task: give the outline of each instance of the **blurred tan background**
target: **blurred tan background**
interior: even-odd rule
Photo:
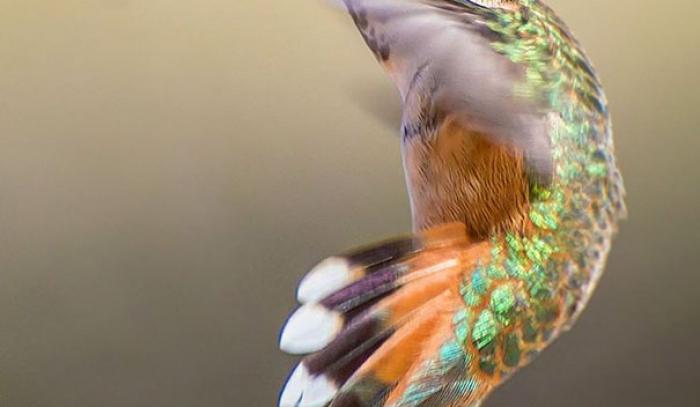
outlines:
[[[399,115],[396,94],[347,18],[320,1],[184,0],[0,0],[0,405],[10,407],[206,406],[272,406],[293,360],[277,351],[278,328],[293,305],[294,284],[318,259],[350,246],[410,230],[396,131],[384,122]],[[552,406],[700,406],[699,364],[700,312],[700,162],[699,12],[695,1],[551,0],[588,49],[605,82],[613,113],[620,162],[626,177],[630,215],[614,247],[606,276],[579,325],[488,401],[487,407]]]

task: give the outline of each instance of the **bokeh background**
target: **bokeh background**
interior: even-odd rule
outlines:
[[[209,406],[271,406],[294,359],[277,351],[278,328],[294,304],[294,285],[316,260],[354,245],[410,230],[398,145],[398,98],[347,17],[319,1],[185,0],[0,0],[0,405],[10,407]],[[626,179],[630,215],[615,244],[604,280],[578,325],[489,400],[487,407],[539,406],[700,406],[699,342],[700,334],[700,168],[698,164],[700,116],[700,13],[694,1],[551,0],[588,49],[605,83],[614,117],[619,160]]]

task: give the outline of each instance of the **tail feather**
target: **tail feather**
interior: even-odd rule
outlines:
[[[424,233],[389,240],[376,244],[359,248],[341,255],[333,256],[323,261],[316,266],[302,279],[297,292],[297,299],[302,304],[318,302],[341,289],[349,286],[358,281],[377,273],[389,274],[394,273],[401,273],[402,262],[396,262],[397,259],[410,259],[414,253],[448,247],[465,240],[464,226],[460,224],[449,224]]]
[[[359,248],[341,255],[331,257],[321,262],[308,273],[300,283],[297,293],[298,302],[305,303],[316,302],[333,293],[337,290],[376,272],[385,269],[384,265],[394,259],[409,255],[413,252],[420,250],[422,245],[420,240],[411,236],[386,241],[378,245]]]

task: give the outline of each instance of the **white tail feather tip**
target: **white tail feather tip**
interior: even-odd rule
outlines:
[[[338,391],[338,387],[331,381],[327,379],[325,375],[311,378],[303,392],[299,407],[324,407],[331,401]]]
[[[330,402],[338,391],[338,387],[323,375],[316,377],[311,376],[303,364],[300,363],[295,369],[289,378],[280,397],[279,403],[279,407],[324,407]]]
[[[280,340],[280,349],[288,353],[295,354],[304,354],[314,352],[320,350],[333,340],[344,324],[342,318],[339,313],[328,310],[317,304],[307,304],[298,309],[289,319],[283,329]]]
[[[299,364],[290,376],[280,397],[279,403],[279,407],[293,407],[297,406],[302,397],[304,389],[308,383],[309,375],[305,367],[301,364]]]
[[[353,281],[353,276],[347,260],[337,257],[330,257],[317,265],[302,279],[297,292],[297,298],[300,303],[310,303],[320,301],[328,295],[344,287]]]

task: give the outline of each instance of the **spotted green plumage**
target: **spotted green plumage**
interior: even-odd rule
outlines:
[[[492,237],[493,248],[490,260],[465,277],[461,290],[466,307],[484,309],[455,323],[455,332],[467,352],[480,359],[479,370],[489,376],[505,376],[524,362],[520,355],[538,353],[561,329],[570,325],[584,306],[600,274],[616,221],[624,214],[621,179],[615,163],[606,102],[598,80],[582,50],[555,14],[539,1],[521,1],[518,10],[482,9],[480,13],[500,39],[491,43],[495,50],[526,69],[525,80],[513,90],[519,98],[542,98],[549,117],[548,125],[553,163],[553,178],[549,184],[533,182],[529,215],[531,226],[525,235],[510,234]]]

